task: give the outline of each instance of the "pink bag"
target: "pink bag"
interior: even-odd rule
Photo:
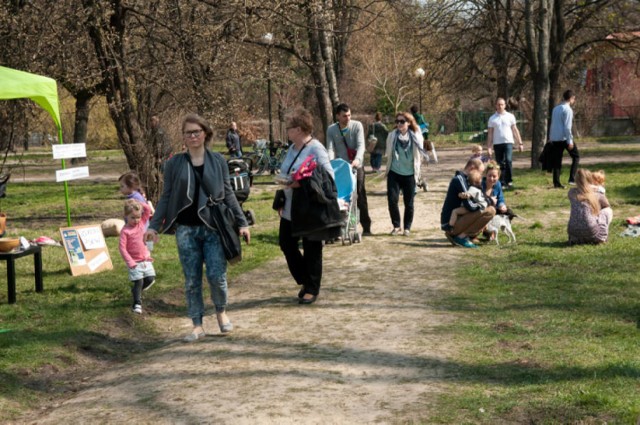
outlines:
[[[298,169],[293,173],[292,178],[295,182],[309,177],[312,175],[313,171],[317,166],[317,163],[313,155],[308,155]]]

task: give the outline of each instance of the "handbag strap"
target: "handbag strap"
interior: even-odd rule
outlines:
[[[302,148],[300,150],[296,155],[292,162],[289,166],[288,171],[287,169],[286,175],[289,175],[290,172],[295,163],[302,152],[307,145],[307,144],[311,142],[312,139],[307,142],[303,144]]]
[[[347,143],[345,135],[339,127],[339,130],[342,136],[343,142],[345,145],[346,150],[347,148],[347,153],[349,148],[350,149]]]

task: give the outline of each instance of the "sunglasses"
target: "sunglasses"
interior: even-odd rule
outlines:
[[[408,122],[405,120],[400,120],[398,119],[394,121],[396,122],[394,123],[399,124],[404,124]]]
[[[187,131],[183,132],[183,136],[186,138],[188,138],[199,137],[203,130],[195,130],[191,131]]]

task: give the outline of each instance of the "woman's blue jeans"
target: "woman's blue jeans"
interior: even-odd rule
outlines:
[[[194,326],[200,326],[205,312],[202,289],[203,279],[203,263],[206,267],[206,276],[209,283],[211,298],[217,313],[225,310],[227,303],[226,261],[218,233],[210,230],[205,225],[197,226],[178,225],[176,231],[176,239],[179,257],[185,278],[185,293],[187,305],[188,315],[193,321]]]

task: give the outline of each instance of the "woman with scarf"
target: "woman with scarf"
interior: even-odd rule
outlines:
[[[423,144],[423,137],[415,120],[411,113],[401,112],[396,115],[395,123],[396,127],[387,137],[386,148],[387,165],[386,169],[388,206],[393,228],[390,235],[400,235],[409,236],[414,214],[414,199],[416,185],[420,175],[421,154],[420,150]],[[403,228],[401,225],[399,207],[399,194],[402,190],[404,205]]]

